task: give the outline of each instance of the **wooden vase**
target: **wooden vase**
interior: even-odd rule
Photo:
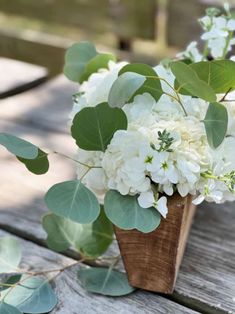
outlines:
[[[174,287],[184,251],[188,235],[195,211],[195,207],[192,203],[192,196],[188,196],[183,198],[176,194],[168,199],[168,207],[169,211],[166,219],[162,219],[160,226],[153,232],[145,234],[135,230],[127,231],[115,227],[115,231],[120,250],[128,278],[130,284],[135,287],[156,292],[168,294],[173,292]]]

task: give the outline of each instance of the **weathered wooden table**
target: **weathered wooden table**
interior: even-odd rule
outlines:
[[[139,290],[129,296],[118,298],[103,297],[91,294],[82,289],[77,282],[76,273],[77,267],[67,270],[55,278],[55,290],[60,302],[52,313],[71,314],[119,313],[123,314],[148,313],[170,313],[174,314],[189,313],[235,313],[235,217],[234,202],[220,206],[204,204],[198,208],[173,296],[160,295]],[[18,163],[13,156],[9,156],[5,149],[0,148],[0,237],[9,234],[18,238],[22,244],[24,253],[23,264],[32,266],[38,270],[47,268],[57,268],[71,263],[75,257],[72,251],[66,252],[66,256],[55,253],[46,248],[45,241],[45,234],[41,225],[41,216],[47,211],[43,201],[43,196],[46,190],[52,185],[75,176],[74,164],[56,155],[50,155],[51,166],[50,171],[44,176],[35,176],[27,172],[23,165]],[[71,95],[76,91],[77,87],[66,80],[62,75],[29,91],[5,99],[0,102],[0,132],[8,132],[22,137],[31,140],[41,146],[72,154],[76,152],[75,144],[68,134],[67,121],[72,104]],[[4,80],[4,76],[0,81]]]

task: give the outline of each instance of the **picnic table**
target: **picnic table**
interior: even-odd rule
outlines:
[[[59,301],[57,306],[51,313],[69,314],[118,313],[124,314],[135,313],[167,313],[178,314],[187,313],[230,314],[235,313],[235,216],[234,203],[227,203],[221,206],[206,203],[198,207],[173,295],[160,295],[145,291],[138,290],[129,296],[118,298],[104,297],[88,293],[78,284],[76,272],[78,266],[70,268],[58,275],[55,279],[55,290]],[[47,248],[45,242],[46,235],[41,225],[41,217],[47,211],[42,197],[49,187],[56,183],[75,177],[75,167],[72,162],[56,154],[49,155],[51,167],[48,173],[43,176],[36,176],[30,173],[12,156],[4,149],[0,147],[0,237],[10,234],[20,240],[23,250],[23,265],[32,267],[36,270],[61,267],[71,264],[76,258],[76,254],[72,251],[67,251],[63,254],[55,253]],[[14,74],[14,60],[10,71],[0,72],[0,82],[8,81],[9,94],[5,90],[5,95],[10,95],[12,86],[17,86],[17,90],[22,92],[18,95],[7,97],[0,101],[0,132],[6,132],[20,136],[37,144],[41,147],[63,152],[72,155],[76,153],[76,147],[69,134],[68,115],[72,107],[72,94],[77,91],[77,86],[67,80],[61,75],[32,89],[29,80],[36,80],[24,71],[29,65],[21,63],[23,76],[28,81],[27,86],[31,88],[25,92],[25,82],[18,80]],[[38,67],[30,65],[36,69],[33,73],[37,72]],[[112,250],[117,250],[116,244]]]

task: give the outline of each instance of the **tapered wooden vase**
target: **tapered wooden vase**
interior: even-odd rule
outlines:
[[[132,286],[143,289],[161,293],[169,294],[173,292],[174,287],[184,251],[188,235],[195,211],[195,207],[192,203],[192,196],[188,196],[183,198],[176,194],[168,199],[168,207],[169,211],[166,219],[162,219],[160,226],[153,232],[145,234],[136,230],[126,231],[115,227],[115,232],[129,281]]]

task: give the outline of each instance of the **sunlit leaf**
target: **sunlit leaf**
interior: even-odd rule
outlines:
[[[28,159],[33,159],[37,157],[38,155],[38,148],[34,145],[29,142],[22,139],[18,137],[8,134],[4,133],[0,133],[0,144],[4,146],[8,151],[17,156],[20,157]]]
[[[24,313],[28,314],[34,314],[48,313],[54,308],[57,303],[57,298],[50,285],[48,282],[48,280],[36,277],[27,278],[27,275],[23,275],[21,280],[21,284],[17,286],[9,292],[9,289],[3,291],[1,295],[5,302],[11,305],[16,307],[16,308]]]
[[[139,89],[145,83],[146,79],[146,77],[140,74],[133,72],[125,72],[116,79],[112,86],[109,94],[108,101],[109,106],[113,108],[116,107],[120,108],[130,101],[135,94]]]
[[[137,199],[137,196],[123,195],[113,190],[111,190],[106,193],[104,204],[105,212],[107,216],[114,224],[120,228],[125,230],[129,230],[136,229],[144,233],[150,232],[154,230],[159,226],[161,219],[159,212],[154,208],[149,208],[145,209],[139,206]]]
[[[16,239],[12,237],[6,236],[7,237],[0,238],[0,273],[7,273],[16,272],[19,264],[21,260],[21,251],[19,243]]]
[[[188,91],[192,96],[195,96],[210,102],[215,102],[216,100],[216,95],[213,89],[205,82],[200,79],[197,74],[190,66],[185,64],[184,62],[178,61],[176,62],[172,62],[171,65],[171,69],[177,80],[181,88]]]
[[[95,195],[78,180],[74,180],[72,181],[68,181],[56,184],[57,185],[52,186],[46,194],[45,199],[46,204],[50,210],[54,213],[58,215],[76,222],[84,224],[93,222],[98,218],[100,211],[100,206],[97,199]]]
[[[151,66],[144,64],[138,63],[134,63],[132,64],[128,64],[121,69],[119,73],[119,76],[127,72],[132,72],[140,74],[147,77],[145,82],[144,83],[134,94],[130,100],[131,101],[133,101],[133,98],[137,95],[145,93],[149,93],[157,102],[163,93],[160,80],[159,81],[158,76],[157,74]]]
[[[97,268],[83,269],[78,271],[78,278],[84,288],[89,291],[95,293],[110,296],[121,296],[129,294],[135,290],[134,288],[129,285],[127,278],[125,274],[118,271],[106,268],[102,268]]]

